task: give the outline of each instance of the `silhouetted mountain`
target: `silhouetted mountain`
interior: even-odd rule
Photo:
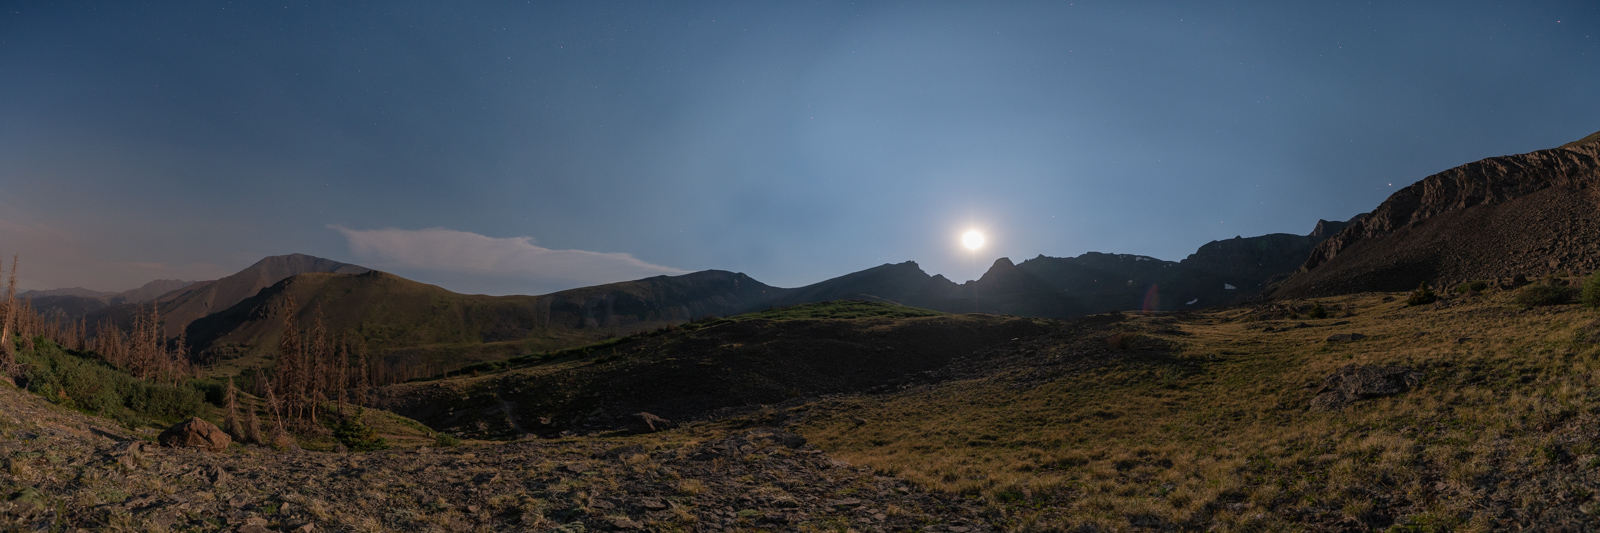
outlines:
[[[33,308],[47,321],[73,322],[104,309],[108,306],[107,298],[99,297],[88,297],[72,295],[60,295],[58,296],[30,296]]]
[[[1600,266],[1600,141],[1600,133],[1555,149],[1484,159],[1435,174],[1392,194],[1374,212],[1315,247],[1299,272],[1272,293],[1276,297],[1303,297],[1370,291],[1396,291],[1412,289],[1422,282],[1448,284],[1475,279],[1490,279],[1518,275],[1539,276],[1565,270],[1584,273]]]
[[[1240,237],[1208,243],[1179,263],[1146,256],[1092,252],[1069,258],[1039,256],[1016,265],[1008,258],[999,258],[981,278],[958,285],[941,276],[929,276],[913,262],[883,265],[800,288],[781,290],[776,304],[789,305],[844,299],[881,301],[948,312],[978,312],[1040,317],[1065,317],[1124,310],[1170,311],[1228,304],[1257,294],[1271,282],[1293,273],[1320,241],[1364,216],[1360,214],[1349,222],[1319,221],[1311,235],[1273,234],[1247,238]]]
[[[138,288],[119,293],[109,299],[111,304],[130,303],[145,303],[156,299],[168,293],[185,288],[198,282],[172,279],[160,279],[149,282]]]
[[[136,304],[148,302],[166,293],[191,285],[196,282],[177,280],[155,280],[140,287],[119,293],[95,291],[78,287],[73,288],[23,292],[18,295],[24,298],[31,298],[33,307],[48,320],[75,321],[118,304]],[[96,316],[97,320],[105,317]]]
[[[437,369],[590,342],[618,333],[644,330],[706,316],[735,314],[767,306],[778,290],[738,273],[708,270],[679,276],[663,276],[564,291],[540,296],[493,296],[460,294],[379,271],[366,271],[358,274],[306,273],[283,280],[228,308],[195,321],[186,330],[193,349],[209,358],[267,357],[274,353],[283,328],[281,311],[291,295],[296,304],[292,311],[303,328],[309,328],[320,314],[331,335],[349,334],[361,339],[372,352],[384,357],[393,365],[410,367],[433,364],[442,356],[450,361]]]
[[[780,289],[780,296],[772,303],[776,305],[791,305],[836,300],[859,300],[889,302],[928,308],[952,306],[946,301],[958,286],[942,276],[929,276],[915,262],[907,261],[899,264],[886,264],[794,289]]]
[[[84,298],[111,298],[119,293],[113,292],[97,291],[81,287],[72,287],[55,289],[20,291],[16,296],[20,298],[38,298],[50,296],[70,296]]]

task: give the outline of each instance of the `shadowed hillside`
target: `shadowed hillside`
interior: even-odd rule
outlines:
[[[736,317],[622,339],[604,346],[546,360],[532,360],[524,367],[485,377],[401,384],[382,389],[375,404],[440,428],[473,437],[514,438],[528,433],[549,437],[570,431],[589,432],[627,428],[632,414],[643,411],[674,420],[699,418],[719,409],[780,402],[800,397],[865,391],[875,387],[911,382],[983,348],[1045,331],[1047,322],[985,315],[939,315],[923,310],[870,302],[830,302]]]
[[[1391,195],[1369,216],[1318,245],[1298,273],[1286,281],[1272,296],[1288,298],[1379,290],[1395,291],[1414,288],[1421,282],[1448,286],[1464,281],[1554,274],[1563,270],[1588,271],[1600,266],[1600,147],[1600,137],[1592,136],[1559,148],[1481,160],[1432,175]]]

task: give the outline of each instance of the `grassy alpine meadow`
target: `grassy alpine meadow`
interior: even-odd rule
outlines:
[[[1491,289],[1411,307],[1403,294],[1376,294],[1178,315],[1125,317],[1101,343],[1088,339],[1056,339],[1017,347],[1022,362],[1007,370],[888,394],[835,400],[798,431],[837,457],[934,489],[982,499],[1021,531],[1090,526],[1112,530],[1134,529],[1487,531],[1507,527],[1530,515],[1565,511],[1579,524],[1600,510],[1593,493],[1600,465],[1594,433],[1600,373],[1600,313],[1574,304],[1527,306],[1517,304],[1518,291]],[[1358,400],[1342,409],[1316,410],[1310,402],[1325,387],[1324,378],[1351,364],[1419,370],[1421,379],[1407,392]],[[1330,310],[1326,319],[1304,318],[1317,303]]]

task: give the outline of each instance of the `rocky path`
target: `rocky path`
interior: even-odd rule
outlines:
[[[902,482],[833,460],[796,435],[768,427],[690,435],[687,430],[644,436],[519,442],[359,453],[275,452],[261,448],[236,446],[223,453],[157,447],[146,440],[154,435],[131,433],[0,384],[0,529],[8,531],[525,531],[992,531],[979,506],[958,498],[924,493]]]

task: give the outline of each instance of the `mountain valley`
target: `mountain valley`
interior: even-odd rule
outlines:
[[[1599,134],[1550,150],[1486,159],[1429,176],[1348,221],[1318,221],[1308,235],[1274,234],[1209,242],[1181,261],[1092,252],[1069,258],[998,259],[980,279],[958,284],[908,261],[875,267],[798,288],[772,287],[741,273],[711,270],[525,296],[465,295],[369,268],[299,254],[268,257],[236,275],[209,282],[162,281],[122,294],[60,289],[7,300],[0,365],[0,530],[227,531],[1242,531],[1586,531],[1600,508],[1600,259]]]

